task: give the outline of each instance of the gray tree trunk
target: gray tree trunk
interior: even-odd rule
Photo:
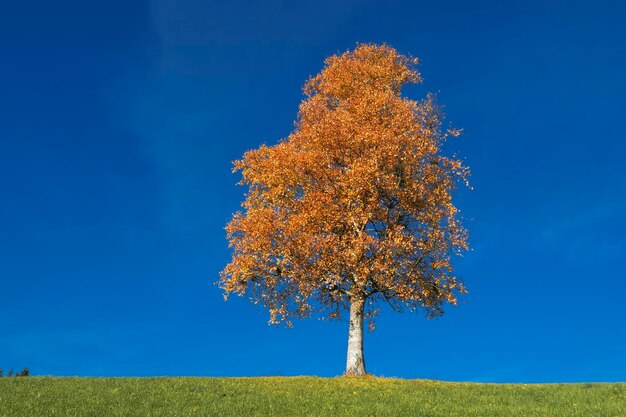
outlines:
[[[348,345],[346,371],[346,375],[366,375],[363,347],[363,332],[364,312],[365,300],[357,298],[351,300],[350,309],[350,317],[349,326]]]

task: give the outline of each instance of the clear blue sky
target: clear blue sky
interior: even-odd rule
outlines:
[[[420,314],[381,313],[376,332],[365,334],[367,371],[386,376],[496,382],[626,381],[626,174],[624,169],[626,92],[626,8],[621,1],[439,2],[241,2],[160,0],[151,2],[4,2],[0,15],[0,368],[30,367],[35,374],[116,376],[135,375],[339,375],[344,371],[347,323],[313,320],[296,322],[293,329],[269,327],[267,313],[239,298],[225,303],[214,281],[231,256],[222,229],[244,196],[230,163],[261,143],[273,144],[291,132],[305,79],[321,70],[324,57],[354,47],[356,42],[384,42],[421,58],[424,85],[406,91],[415,98],[437,91],[453,126],[464,127],[464,137],[448,142],[447,151],[458,151],[472,168],[474,191],[462,191],[457,201],[467,218],[474,250],[455,264],[471,292],[442,318],[429,322]]]

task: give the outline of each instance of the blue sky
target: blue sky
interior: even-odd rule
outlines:
[[[30,367],[34,374],[114,376],[141,375],[339,375],[344,371],[348,324],[315,320],[298,321],[292,329],[269,327],[267,313],[243,299],[224,301],[214,282],[230,257],[223,228],[244,197],[230,163],[261,143],[273,144],[291,132],[305,79],[321,70],[324,57],[353,48],[356,42],[384,42],[420,58],[424,84],[406,90],[413,99],[435,91],[453,125],[465,129],[462,138],[449,141],[447,151],[460,153],[471,167],[474,190],[459,192],[457,201],[467,219],[473,251],[455,263],[471,292],[441,319],[428,321],[423,315],[382,312],[375,332],[366,334],[365,351],[368,371],[383,376],[489,382],[626,381],[626,218],[626,189],[624,125],[626,106],[626,7],[619,1],[457,2],[228,2],[159,0],[151,2],[13,2],[0,8],[0,116],[0,368]]]

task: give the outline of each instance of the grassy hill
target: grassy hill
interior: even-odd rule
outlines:
[[[595,417],[626,416],[626,384],[554,384],[544,385],[455,383],[431,381],[360,378],[275,377],[267,378],[83,378],[25,377],[0,379],[0,417],[76,416],[103,417],[126,416],[175,416],[179,417],[194,416],[415,416],[518,416],[523,417],[540,416]]]

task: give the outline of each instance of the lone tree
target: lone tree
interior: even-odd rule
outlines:
[[[241,184],[249,188],[241,212],[236,213],[225,229],[234,255],[221,274],[220,285],[226,294],[248,295],[252,302],[268,307],[271,323],[291,325],[291,318],[307,318],[314,313],[337,320],[350,311],[346,375],[362,375],[366,373],[363,351],[363,322],[367,317],[371,328],[381,302],[387,302],[395,311],[423,309],[429,318],[441,315],[444,303],[456,303],[457,295],[466,291],[453,270],[450,257],[467,249],[467,236],[451,198],[458,183],[467,183],[468,169],[457,159],[441,155],[440,149],[447,136],[459,132],[442,128],[443,115],[430,95],[418,102],[401,96],[402,85],[421,82],[415,59],[402,55],[388,45],[359,44],[354,50],[328,58],[321,73],[309,79],[304,86],[305,100],[301,103],[294,131],[277,144],[246,152],[242,160],[234,162],[234,170],[242,173]]]

